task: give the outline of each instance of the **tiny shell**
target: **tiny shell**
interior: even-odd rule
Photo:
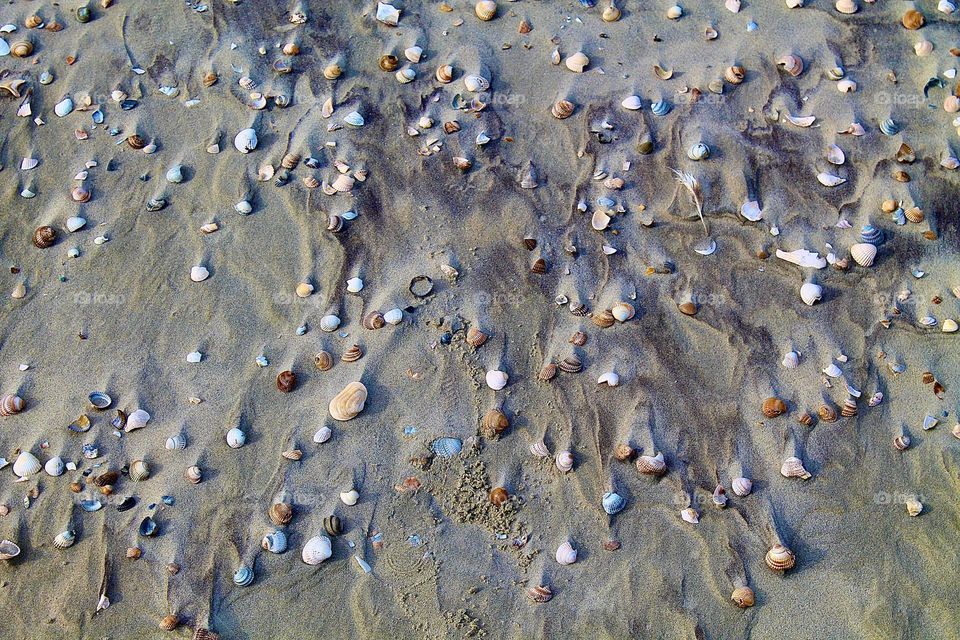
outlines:
[[[823,185],[829,187],[835,187],[844,184],[847,180],[838,176],[824,172],[820,172],[817,176],[818,181]]]
[[[644,475],[663,476],[667,471],[667,466],[662,453],[658,453],[654,456],[645,455],[637,457],[636,465],[638,470]]]
[[[792,369],[799,367],[799,355],[796,351],[791,351],[784,355],[781,363],[785,368]]]
[[[571,452],[566,450],[562,450],[556,455],[555,462],[556,467],[562,472],[566,473],[572,470],[574,462],[573,456]]]
[[[329,427],[325,426],[316,431],[313,437],[313,441],[318,444],[322,444],[330,440],[332,436],[332,431]]]
[[[582,73],[589,64],[590,60],[583,52],[577,52],[567,58],[564,65],[571,71],[578,73]]]
[[[234,144],[238,151],[242,153],[248,153],[256,148],[258,143],[258,139],[255,130],[251,128],[248,128],[240,131],[235,137]]]
[[[449,458],[457,455],[462,451],[463,442],[456,438],[446,437],[444,438],[439,438],[432,443],[431,447],[435,454],[445,458]]]
[[[489,411],[482,417],[480,425],[481,434],[485,437],[490,438],[495,438],[500,436],[509,426],[510,422],[506,415],[499,408],[494,408]]]
[[[556,561],[562,565],[570,565],[576,562],[577,558],[577,550],[573,547],[569,541],[564,541],[558,548],[555,554]]]
[[[341,322],[340,318],[335,315],[324,315],[320,321],[320,327],[323,332],[333,332],[339,327]]]
[[[63,460],[59,456],[55,456],[47,461],[44,466],[44,469],[49,476],[58,477],[64,473],[65,467]]]
[[[765,557],[765,561],[769,568],[776,571],[785,571],[794,567],[795,563],[795,556],[791,550],[782,544],[775,544],[770,548]]]
[[[341,492],[339,495],[341,502],[348,506],[352,506],[356,505],[359,500],[359,493],[356,489],[352,489],[345,492]]]
[[[784,414],[787,410],[786,404],[781,399],[774,397],[770,397],[763,402],[762,411],[765,416],[769,418],[773,418]]]
[[[915,497],[910,496],[905,502],[906,509],[909,516],[914,517],[919,516],[923,509],[923,504]]]
[[[233,427],[226,433],[226,439],[228,446],[235,449],[243,446],[246,441],[246,434],[238,427]]]
[[[66,549],[73,545],[76,539],[76,535],[74,531],[66,530],[57,535],[54,540],[54,545],[56,548],[61,550]]]
[[[606,492],[602,498],[602,506],[605,512],[610,515],[615,515],[624,509],[626,505],[626,499],[614,492]]]
[[[316,368],[321,371],[328,371],[333,367],[334,361],[332,355],[325,351],[319,351],[314,357],[314,363]]]
[[[124,431],[128,433],[141,428],[145,427],[151,418],[149,413],[141,409],[137,409],[128,415],[125,422]]]
[[[184,473],[185,479],[192,484],[198,484],[202,479],[202,469],[198,466],[189,466]]]

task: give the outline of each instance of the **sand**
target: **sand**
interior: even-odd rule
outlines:
[[[956,177],[939,163],[956,145],[951,116],[940,105],[952,89],[957,20],[926,3],[880,1],[843,16],[822,0],[791,10],[778,0],[746,2],[735,15],[718,1],[687,3],[681,20],[666,20],[669,3],[624,1],[622,19],[610,24],[575,2],[500,2],[496,19],[481,23],[469,3],[404,3],[397,28],[377,23],[374,3],[209,2],[202,13],[185,4],[118,0],[80,25],[73,3],[22,1],[6,5],[10,44],[29,36],[35,48],[29,59],[1,58],[0,67],[27,80],[32,117],[16,116],[23,99],[0,100],[0,240],[6,293],[24,282],[26,296],[2,299],[0,358],[2,393],[23,396],[27,410],[0,419],[0,452],[12,462],[18,449],[77,463],[78,470],[16,482],[10,466],[2,471],[0,537],[17,542],[23,553],[0,564],[4,638],[187,638],[200,626],[228,638],[627,638],[960,638],[956,560],[960,443],[954,436],[959,351],[941,323],[957,314]],[[804,269],[772,257],[777,248],[846,255],[867,223],[887,234],[873,267]],[[69,484],[138,459],[152,466],[146,482],[118,481],[110,498]],[[295,507],[285,554],[260,550],[271,503],[283,498]],[[636,306],[635,318],[605,329],[553,302],[561,294],[599,313],[623,299]],[[345,523],[329,561],[304,565],[299,551],[335,512]],[[378,67],[378,57],[416,44],[425,50],[414,83],[402,84]],[[326,404],[355,379],[370,391],[365,410],[350,422],[331,421]],[[856,417],[802,426],[799,415],[845,401],[844,379],[863,392]],[[672,168],[699,178],[714,255],[693,252],[705,233]],[[612,456],[623,442],[645,455],[663,452],[670,471],[657,480]],[[326,195],[301,180],[333,181],[338,160],[369,173],[349,194]],[[298,165],[283,186],[257,180],[258,169],[291,153],[319,159],[318,169]],[[451,107],[468,73],[492,80],[479,113]],[[267,95],[288,95],[291,105],[252,111],[237,80],[246,75]],[[117,439],[109,423],[115,409],[149,411],[148,426]],[[923,208],[925,221],[898,226],[879,207],[890,197]],[[780,541],[796,553],[796,567],[782,575],[766,568],[763,554]],[[101,105],[106,121],[94,127],[90,108],[58,118],[53,107],[64,95]],[[479,418],[499,405],[512,423],[498,440],[479,436]],[[566,475],[528,451],[541,438],[553,454],[570,449],[575,467]],[[584,371],[538,382],[539,368],[577,352]],[[716,96],[706,86],[733,63],[746,67],[746,80]],[[589,227],[600,195],[623,206],[604,233]],[[403,323],[371,331],[360,326],[365,313],[404,308]],[[582,75],[550,63],[554,47],[565,57],[582,49],[591,61]],[[270,71],[281,43],[299,43],[290,75]],[[434,457],[429,444],[443,435],[464,441],[460,456]],[[72,178],[90,161],[87,204],[71,201]],[[810,279],[824,287],[823,299],[811,308],[800,301],[799,286]],[[254,127],[260,144],[245,156],[232,147],[235,134]],[[742,611],[729,598],[741,581],[754,588],[756,605]],[[30,240],[40,224],[59,229],[57,244],[40,250]],[[796,454],[813,478],[782,478],[781,462]],[[913,4],[928,18],[923,30],[906,31],[899,18]],[[624,511],[608,517],[599,500],[610,489],[628,499]],[[777,69],[777,59],[794,51],[806,64],[798,78]],[[789,415],[766,419],[760,405],[770,395],[786,401]],[[842,94],[824,72],[839,65],[858,91]],[[112,411],[90,411],[86,396],[97,389],[113,396]],[[413,298],[407,286],[419,274],[435,281],[429,298]],[[748,198],[761,201],[764,220],[748,223],[737,212]],[[561,567],[553,556],[564,540],[579,549],[577,563]],[[821,370],[843,353],[842,378],[825,387]],[[157,145],[156,154],[135,151],[122,141],[134,132]],[[494,393],[483,380],[492,368],[509,373],[507,388]],[[65,27],[57,33],[23,26],[32,13]],[[327,230],[328,214],[358,213],[339,234]],[[139,522],[152,512],[161,529],[155,538],[137,536]],[[255,582],[239,588],[231,578],[240,564],[253,565]],[[561,98],[577,105],[569,119],[552,118],[549,107]],[[525,589],[544,584],[555,594],[547,604],[532,603]],[[274,380],[285,369],[298,376],[294,391],[280,394]],[[754,480],[751,496],[733,496],[731,480],[742,475]],[[845,164],[833,168],[822,158],[834,142],[846,152]],[[815,174],[829,170],[848,181],[834,189],[819,185]],[[901,142],[912,146],[918,161],[906,166],[893,158]],[[65,528],[77,532],[74,546],[58,551],[52,541]],[[94,424],[84,435],[65,428],[84,411]],[[920,378],[929,370],[947,388],[942,400]],[[239,424],[247,445],[231,450],[224,435]],[[596,171],[625,180],[622,192],[603,188]],[[464,342],[469,326],[490,334],[478,349]],[[329,372],[312,365],[321,348],[338,360]],[[117,88],[139,103],[127,112],[110,99]],[[327,131],[356,109],[366,124]],[[649,103],[663,97],[673,105],[665,117],[652,116]],[[339,334],[319,330],[326,313],[342,318]],[[686,150],[702,140],[712,155],[694,163]],[[731,498],[723,511],[710,503],[719,482]],[[433,79],[440,63],[456,68],[451,85]],[[500,485],[513,497],[498,508],[486,496]],[[786,115],[817,115],[809,129],[787,123]],[[892,116],[903,131],[882,136],[877,123]],[[100,496],[105,508],[86,514],[78,500]],[[924,37],[935,46],[931,56],[915,56],[913,44]],[[903,502],[918,494],[924,512],[909,518]],[[185,432],[187,449],[170,452],[163,442]],[[354,343],[366,352],[356,363],[338,361]],[[186,181],[170,185],[163,176],[182,163]],[[631,93],[644,98],[640,112],[619,107]],[[679,518],[691,501],[701,517],[695,526]],[[620,374],[617,388],[595,383],[608,370]],[[923,97],[923,84],[939,74],[946,84]],[[798,369],[779,364],[790,349],[801,353]],[[192,464],[204,470],[198,486],[182,477]],[[336,59],[344,74],[327,81],[322,70]],[[361,500],[349,507],[337,497],[354,486]],[[172,613],[180,626],[168,634],[156,625]],[[531,162],[540,186],[520,188]],[[96,442],[101,457],[85,461],[80,448]],[[195,264],[210,270],[208,281],[190,282]],[[656,144],[649,156],[636,149],[646,132]],[[326,423],[331,441],[315,445],[312,434]],[[76,234],[64,227],[74,214],[88,221]],[[902,453],[891,442],[906,431],[913,443]],[[653,64],[675,70],[670,81],[655,78]],[[316,288],[306,299],[293,294],[303,280]],[[866,136],[837,135],[856,120]],[[352,276],[366,282],[358,295],[345,291]],[[115,506],[133,494],[139,505],[122,513]],[[589,335],[582,348],[568,342],[577,329]],[[676,305],[693,300],[698,313],[684,316]],[[920,429],[926,414],[942,419],[933,430]],[[233,210],[242,198],[253,204],[250,216]],[[158,212],[144,208],[157,196],[169,202]],[[422,115],[436,124],[410,136]],[[336,105],[330,120],[320,114],[327,97]],[[290,24],[289,12],[303,10],[306,24]],[[33,170],[19,170],[23,157],[40,160]],[[447,135],[441,125],[455,119],[462,129]],[[200,81],[211,70],[220,76],[211,88]],[[395,489],[414,476],[420,490]],[[112,605],[95,614],[101,591]],[[547,273],[530,273],[541,256]],[[703,92],[695,104],[683,87]]]

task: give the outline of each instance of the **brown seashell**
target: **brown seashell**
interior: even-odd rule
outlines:
[[[295,43],[286,43],[282,48],[282,51],[285,55],[290,56],[294,56],[299,55],[300,51],[300,47]]]
[[[293,513],[292,506],[286,503],[280,502],[272,505],[269,510],[268,513],[269,518],[274,525],[279,526],[284,526],[290,523],[292,519]]]
[[[63,25],[54,20],[46,26],[46,30],[53,33],[59,32],[63,29]]]
[[[82,186],[78,186],[73,188],[71,192],[71,196],[74,201],[79,203],[83,203],[88,202],[91,198],[91,192]]]
[[[192,466],[187,468],[184,474],[185,479],[192,484],[199,484],[202,479],[202,471],[199,466]]]
[[[621,443],[615,447],[614,456],[617,460],[624,462],[629,461],[634,455],[635,451],[629,444]]]
[[[355,344],[343,353],[341,357],[341,361],[346,362],[355,362],[363,357],[364,353],[360,346]]]
[[[575,104],[567,100],[560,100],[552,106],[551,111],[553,116],[558,119],[565,119],[571,116],[575,109]]]
[[[615,318],[611,312],[609,310],[593,314],[591,320],[596,326],[602,328],[607,328],[615,324]]]
[[[335,80],[341,76],[343,72],[342,68],[336,63],[332,63],[324,68],[323,73],[324,77],[329,80]]]
[[[408,492],[415,492],[421,488],[422,484],[416,476],[409,476],[400,483],[394,486],[395,490],[401,493]]]
[[[361,382],[350,382],[344,389],[331,399],[328,408],[330,413],[333,418],[339,421],[347,421],[357,416],[364,409],[368,394],[366,387]]]
[[[117,471],[111,470],[94,477],[93,482],[97,487],[102,487],[115,484],[121,475]]]
[[[107,485],[105,486],[100,488],[100,493],[103,495],[108,496],[113,494],[113,489],[112,485]]]
[[[342,523],[339,517],[332,515],[324,518],[323,524],[325,532],[329,535],[334,537],[340,535],[343,531]]]
[[[448,65],[443,65],[437,68],[435,75],[437,81],[443,84],[451,83],[454,71],[452,66]]]
[[[38,248],[47,248],[53,245],[56,242],[57,230],[50,226],[40,226],[35,231],[33,235],[33,244]]]
[[[914,223],[922,223],[925,218],[924,212],[918,207],[912,207],[905,210],[904,213],[905,217],[910,221]]]
[[[489,499],[492,504],[496,506],[500,506],[507,502],[508,502],[510,496],[506,489],[502,487],[497,487],[492,490],[489,495]]]
[[[508,428],[510,423],[508,418],[500,409],[494,408],[489,411],[482,417],[480,427],[481,435],[487,438],[497,438]]]
[[[71,492],[75,493],[79,493],[84,490],[83,489],[83,485],[79,482],[73,482],[70,484],[70,488]]]
[[[754,605],[755,601],[755,595],[752,589],[747,586],[742,586],[734,589],[731,598],[736,605],[741,608],[748,608]]]
[[[126,141],[129,147],[136,150],[141,150],[146,146],[146,142],[143,137],[134,134],[127,137]]]
[[[738,85],[742,83],[744,79],[746,71],[744,67],[740,66],[728,66],[724,73],[724,79],[731,84]]]
[[[921,28],[925,23],[925,19],[922,13],[915,9],[910,9],[902,17],[901,22],[904,27],[909,30],[916,30]]]
[[[930,384],[934,382],[936,378],[931,372],[927,371],[922,374],[921,378],[922,384]]]
[[[320,186],[320,182],[315,176],[310,175],[303,177],[303,185],[309,189],[314,189]]]
[[[587,334],[581,331],[578,331],[573,334],[569,340],[569,343],[578,346],[583,346],[587,341]]]
[[[902,183],[910,183],[911,179],[910,175],[904,171],[897,171],[892,174],[892,176],[895,180]]]
[[[679,311],[685,315],[690,316],[694,316],[697,312],[697,307],[695,303],[691,302],[685,302],[678,305]]]
[[[782,57],[777,61],[778,66],[785,72],[794,77],[800,76],[804,69],[804,63],[801,57],[794,54],[790,54]]]
[[[30,41],[24,40],[25,41],[20,41],[13,44],[10,49],[13,56],[20,58],[24,58],[30,56],[33,51],[33,46]]]
[[[813,426],[813,419],[811,415],[807,412],[803,412],[798,418],[798,422],[806,426]]]
[[[280,392],[287,393],[291,392],[294,388],[296,384],[296,375],[291,371],[287,370],[278,374],[276,381],[277,388]]]
[[[142,554],[142,550],[138,547],[129,547],[126,551],[126,558],[131,559],[136,559],[140,558]]]
[[[538,380],[543,381],[548,381],[555,377],[557,370],[557,365],[553,363],[548,363],[543,366],[538,374]]]
[[[857,415],[858,411],[856,401],[853,397],[848,397],[845,401],[843,406],[841,409],[841,417],[853,417]]]
[[[558,368],[565,373],[577,373],[581,371],[583,367],[582,362],[576,354],[572,354],[559,363]]]
[[[168,563],[165,568],[168,574],[172,576],[176,575],[180,572],[181,568],[179,564],[173,563]]]
[[[898,162],[909,164],[914,162],[917,159],[912,147],[903,142],[898,149],[895,156]]]
[[[315,355],[314,360],[315,367],[319,370],[323,371],[327,371],[333,367],[334,361],[332,356],[329,352],[321,351]]]
[[[399,65],[399,60],[396,55],[386,54],[379,57],[379,68],[384,71],[389,72],[395,71]]]
[[[203,86],[208,88],[214,85],[218,82],[218,75],[214,72],[211,71],[204,74],[202,78],[202,82]]]
[[[621,543],[617,540],[606,540],[602,545],[603,549],[607,551],[615,551],[621,549]]]
[[[378,311],[372,311],[365,316],[362,321],[362,325],[369,330],[376,330],[385,326],[386,322],[383,315]]]
[[[547,271],[547,266],[546,261],[542,258],[538,258],[533,264],[531,268],[531,272],[535,274],[545,274]]]
[[[523,245],[527,250],[532,251],[539,245],[536,239],[531,237],[527,237],[523,239]]]
[[[454,166],[461,171],[465,171],[469,170],[472,166],[472,161],[468,158],[461,156],[455,156],[453,159]]]
[[[159,629],[166,631],[171,631],[177,628],[179,624],[179,620],[177,616],[173,614],[171,614],[162,618],[159,624]]]
[[[553,594],[550,588],[544,585],[541,585],[532,587],[527,590],[527,595],[530,600],[536,603],[545,603],[552,599]]]
[[[220,635],[207,629],[198,627],[195,631],[192,640],[220,640]]]
[[[16,395],[5,395],[0,402],[0,415],[5,416],[9,416],[17,414],[23,411],[25,407],[25,403],[23,399]]]
[[[794,567],[795,563],[795,556],[792,551],[782,544],[775,544],[767,553],[765,557],[765,561],[769,568],[776,571],[785,571]]]
[[[638,470],[644,475],[661,476],[667,472],[667,466],[661,452],[655,456],[642,455],[638,457],[635,464]]]
[[[299,154],[289,153],[284,156],[281,161],[281,166],[289,170],[295,169],[301,160],[301,156]]]
[[[838,416],[835,408],[832,405],[824,403],[818,409],[818,415],[821,420],[828,423],[832,423],[836,421]]]
[[[786,413],[787,409],[786,405],[781,399],[774,397],[770,397],[763,402],[762,411],[765,416],[769,418],[773,418]]]
[[[302,459],[303,454],[302,450],[296,449],[284,451],[281,454],[282,457],[288,460],[294,461],[298,461]]]
[[[34,14],[27,17],[24,23],[27,28],[31,29],[39,27],[43,24],[43,20],[39,15]]]
[[[902,434],[893,439],[893,443],[895,448],[900,451],[904,451],[909,448],[911,443],[911,439],[907,434]]]
[[[461,126],[457,120],[451,120],[453,121],[448,121],[443,124],[443,128],[445,133],[449,135],[461,131]]]
[[[486,333],[479,329],[471,326],[467,331],[465,339],[470,346],[477,348],[483,345],[487,341],[488,337]]]

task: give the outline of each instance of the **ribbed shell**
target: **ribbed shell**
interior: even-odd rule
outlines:
[[[788,457],[782,464],[780,472],[783,476],[788,478],[797,477],[807,481],[812,475],[805,469],[801,460],[796,457]]]
[[[555,462],[556,466],[561,472],[566,473],[572,470],[574,462],[572,452],[564,450],[559,452],[556,457]]]
[[[291,153],[284,156],[281,161],[281,166],[289,170],[295,169],[299,163],[301,159],[301,155]]]
[[[893,442],[894,446],[897,450],[902,451],[906,450],[910,446],[911,440],[909,436],[904,434],[896,437]]]
[[[565,119],[571,116],[575,109],[575,104],[567,100],[560,100],[551,107],[551,112],[554,117],[558,119]]]
[[[192,484],[199,484],[202,479],[202,470],[197,466],[192,466],[187,468],[184,474],[185,479]]]
[[[731,598],[736,605],[741,608],[748,608],[754,605],[755,597],[753,590],[747,586],[742,586],[734,589]]]
[[[302,551],[301,557],[304,562],[309,565],[317,565],[327,559],[332,555],[331,542],[329,538],[323,535],[318,535],[307,541]]]
[[[280,502],[272,505],[269,510],[268,513],[269,518],[274,525],[279,526],[287,525],[292,520],[293,514],[292,507],[288,504]]]
[[[627,461],[631,459],[635,453],[633,448],[629,444],[621,443],[615,447],[614,456],[618,461]]]
[[[315,355],[314,362],[316,368],[322,371],[327,371],[332,368],[334,363],[333,356],[326,351],[320,351]]]
[[[530,445],[530,451],[532,455],[538,458],[549,458],[551,454],[545,443],[541,440],[534,443]]]
[[[481,434],[487,438],[496,438],[509,427],[509,420],[503,412],[495,408],[487,412],[481,420]]]
[[[385,326],[386,322],[383,315],[378,311],[372,311],[365,316],[362,321],[362,325],[369,330],[376,330]]]
[[[737,496],[743,497],[749,495],[752,490],[752,482],[749,478],[740,477],[732,480],[732,489]]]
[[[783,545],[779,544],[775,544],[767,553],[765,557],[765,562],[772,570],[779,571],[785,571],[791,569],[795,564],[795,556],[792,551]]]
[[[483,331],[475,327],[470,327],[467,331],[465,341],[472,347],[477,348],[483,345],[486,341],[488,337]]]
[[[785,404],[781,399],[774,397],[770,397],[763,402],[762,409],[764,415],[769,418],[773,418],[781,415],[787,411],[787,408]]]
[[[57,232],[53,227],[47,226],[40,226],[35,231],[33,235],[33,243],[38,248],[47,248],[53,245],[56,240]]]
[[[549,587],[544,585],[531,587],[527,591],[527,595],[532,602],[539,603],[545,603],[552,599],[553,595]]]
[[[136,460],[129,466],[129,476],[132,481],[139,482],[146,480],[150,474],[150,469],[146,462],[142,460]]]
[[[609,311],[602,311],[602,312],[594,314],[591,319],[595,325],[601,328],[607,328],[613,325],[616,321],[614,315]]]
[[[548,363],[543,366],[538,374],[538,380],[543,381],[548,381],[555,377],[557,370],[557,365],[553,363]]]
[[[636,464],[637,468],[641,473],[646,475],[661,476],[665,474],[667,470],[667,466],[662,453],[658,453],[654,456],[648,456],[646,455],[638,457]]]
[[[0,402],[0,415],[5,416],[10,416],[21,412],[25,407],[25,403],[23,399],[16,395],[5,395]]]
[[[335,515],[332,515],[325,517],[323,523],[325,532],[329,535],[334,537],[340,535],[343,531],[341,519]]]
[[[361,382],[351,382],[329,402],[329,411],[332,417],[339,421],[346,421],[352,419],[363,410],[367,397],[367,389]]]
[[[818,408],[818,417],[825,422],[830,423],[837,421],[837,411],[832,405],[824,404]]]
[[[561,371],[568,373],[577,373],[581,371],[583,367],[581,360],[574,354],[561,361],[558,367]]]
[[[284,531],[280,529],[278,529],[266,534],[262,539],[261,544],[262,549],[276,554],[283,553],[287,547],[287,537]]]
[[[187,444],[187,438],[183,433],[179,433],[167,439],[164,447],[169,450],[181,450],[186,448]]]
[[[73,531],[68,530],[62,532],[55,537],[54,542],[55,547],[62,550],[68,548],[74,544],[76,537]]]
[[[852,397],[848,397],[845,401],[843,406],[841,409],[841,416],[846,417],[853,417],[857,415],[858,411],[856,400]]]
[[[364,353],[360,346],[355,344],[342,354],[341,359],[344,362],[354,362],[358,360],[363,357]]]

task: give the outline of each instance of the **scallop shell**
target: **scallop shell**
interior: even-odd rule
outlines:
[[[821,299],[823,290],[822,287],[813,283],[804,283],[800,289],[800,296],[804,303],[810,306],[812,306]]]
[[[644,475],[663,476],[667,471],[667,466],[662,453],[658,453],[654,456],[645,455],[637,457],[636,464],[638,471]]]
[[[574,462],[573,456],[571,452],[566,450],[562,450],[556,455],[555,462],[556,467],[562,472],[566,473],[572,470]]]
[[[446,437],[444,438],[439,438],[432,443],[431,447],[435,454],[445,458],[449,458],[458,455],[462,450],[463,442],[456,438]]]
[[[569,541],[564,541],[558,548],[555,554],[556,561],[562,565],[570,565],[576,562],[577,558],[577,550],[573,547]]]
[[[770,569],[777,571],[785,571],[794,567],[795,563],[795,556],[791,550],[785,546],[779,543],[772,546],[765,556],[765,562]]]
[[[811,475],[804,467],[802,461],[796,457],[788,457],[782,464],[780,471],[781,475],[787,478],[798,477],[804,480],[810,479]]]
[[[497,10],[497,4],[492,0],[481,0],[475,4],[475,13],[480,20],[485,21],[490,21],[495,17]]]
[[[576,52],[565,60],[565,66],[571,71],[578,73],[582,73],[589,64],[590,60],[583,52]]]
[[[146,462],[142,460],[135,460],[130,465],[128,473],[131,481],[138,482],[144,481],[149,478],[150,470]]]
[[[781,399],[774,397],[770,397],[763,402],[762,411],[765,416],[769,418],[773,418],[784,414],[787,410],[786,404]]]
[[[202,470],[197,466],[191,466],[186,469],[184,475],[185,479],[192,484],[199,484],[202,479]]]
[[[530,451],[533,456],[542,459],[551,457],[551,454],[545,443],[541,440],[531,444],[529,448]]]
[[[467,330],[465,340],[470,346],[477,348],[484,344],[488,337],[482,330],[472,326]]]
[[[301,555],[303,562],[309,565],[318,565],[332,556],[332,551],[331,540],[325,535],[318,534],[307,541],[303,548]]]
[[[853,245],[850,249],[851,256],[858,265],[865,267],[869,267],[873,265],[877,252],[877,248],[874,244],[866,243],[859,243]]]
[[[145,427],[151,418],[149,413],[141,409],[137,409],[128,415],[124,427],[124,431],[128,433]]]
[[[184,433],[179,433],[174,436],[168,438],[165,444],[165,448],[169,450],[181,450],[186,448],[187,444],[187,439]]]
[[[23,399],[16,395],[5,395],[0,402],[0,415],[5,416],[9,416],[17,414],[23,411],[25,407],[25,403]]]
[[[226,437],[227,444],[232,448],[240,448],[246,443],[246,436],[243,430],[238,427],[233,427],[227,432]]]
[[[261,548],[272,553],[279,554],[284,552],[287,548],[287,537],[284,531],[280,529],[275,529],[264,536],[261,541]]]
[[[332,417],[339,421],[347,421],[357,416],[364,408],[368,393],[366,388],[360,381],[349,383],[345,388],[332,399],[329,404],[329,411]]]
[[[40,461],[33,454],[28,451],[23,451],[17,457],[13,465],[13,473],[19,477],[24,478],[39,473],[42,468]]]
[[[911,222],[919,224],[924,221],[925,215],[923,211],[918,207],[910,207],[904,211],[904,216]]]
[[[67,530],[57,535],[54,539],[54,546],[58,549],[63,550],[68,548],[74,544],[76,539],[75,531]]]
[[[481,435],[487,438],[497,438],[509,427],[510,423],[506,415],[499,408],[494,408],[489,411],[482,417],[480,425]]]
[[[737,496],[744,497],[750,494],[752,490],[752,482],[749,478],[740,477],[734,479],[732,482],[732,489]]]
[[[567,100],[559,100],[551,107],[551,112],[554,117],[558,119],[565,119],[571,116],[575,109],[574,103]]]

